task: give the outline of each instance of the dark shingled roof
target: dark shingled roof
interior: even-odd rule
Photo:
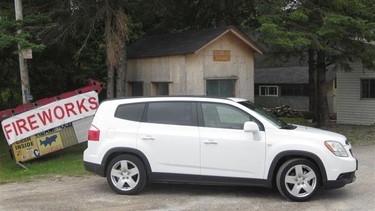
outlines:
[[[292,56],[287,59],[276,60],[268,55],[256,55],[255,60],[255,83],[258,84],[309,84],[309,78],[307,58],[304,56],[302,60],[300,57]],[[328,68],[328,71],[326,73],[326,81],[331,81],[336,77],[336,73],[331,69],[333,68]]]
[[[308,66],[308,63],[306,55],[302,59],[298,56],[291,56],[288,58],[282,57],[282,54],[279,54],[279,58],[274,55],[261,55],[257,54],[256,56],[255,54],[255,68],[266,68],[285,67],[291,67]]]
[[[296,67],[274,68],[263,68],[255,69],[255,83],[258,84],[307,84],[309,83],[308,78],[308,67],[306,66],[304,67]]]
[[[230,26],[226,26],[224,27],[215,28],[211,29],[207,29],[199,31],[179,33],[148,36],[145,37],[131,45],[127,49],[127,55],[128,59],[165,56],[172,55],[178,55],[193,54],[213,40],[224,33],[230,30],[236,30]],[[262,51],[251,39],[244,35],[246,40],[252,45],[256,48],[255,51]]]

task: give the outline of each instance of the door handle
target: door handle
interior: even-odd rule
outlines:
[[[214,140],[207,140],[203,142],[205,143],[203,144],[212,145],[217,145],[218,143]]]
[[[141,138],[143,139],[141,140],[151,141],[156,140],[151,136],[145,136]]]

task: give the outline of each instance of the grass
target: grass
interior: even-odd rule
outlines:
[[[362,145],[375,144],[375,125],[366,126],[360,125],[349,125],[339,124],[339,125],[334,122],[327,122],[320,128],[322,129],[342,134],[342,135],[346,136],[352,145]],[[303,117],[283,117],[279,118],[286,122],[296,124],[308,126],[314,126],[314,124],[312,123],[307,122]]]
[[[25,182],[33,180],[37,178],[50,177],[55,175],[78,176],[89,174],[84,168],[82,160],[83,156],[83,150],[87,148],[87,143],[84,143],[70,147],[66,149],[59,151],[25,163],[24,165],[29,169],[27,170],[22,168],[15,164],[15,162],[11,157],[9,151],[9,147],[1,133],[0,134],[0,184],[12,182]]]
[[[328,124],[323,125],[322,129],[323,129],[339,133],[345,135],[348,139],[352,145],[364,145],[375,144],[375,125],[368,126],[354,125],[337,125],[332,123],[328,123]]]
[[[290,123],[303,125],[307,125],[309,123],[302,117],[278,117],[285,122]]]
[[[16,165],[14,160],[12,160],[8,151],[9,147],[6,142],[1,132],[0,135],[0,184],[12,182],[24,182],[31,181],[37,178],[50,177],[58,175],[79,176],[91,174],[85,170],[82,163],[83,151],[87,148],[87,143],[83,143],[51,154],[32,161],[26,162],[25,164],[29,169],[25,170]],[[360,145],[375,144],[375,125],[369,126],[343,125],[337,125],[334,123],[328,123],[321,128],[340,133],[346,136],[353,145]],[[283,120],[289,123],[311,126],[312,124],[307,122],[302,118],[285,118],[284,116]]]

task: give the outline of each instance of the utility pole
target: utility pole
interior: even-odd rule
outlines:
[[[20,69],[21,87],[23,103],[24,104],[28,103],[31,97],[30,92],[29,76],[28,72],[27,63],[23,56],[23,53],[20,45],[18,44],[19,63]],[[16,20],[23,20],[22,1],[23,0],[15,0],[15,12]],[[17,32],[17,33],[21,33],[22,31],[20,28]]]

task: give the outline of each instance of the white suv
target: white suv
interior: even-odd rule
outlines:
[[[271,187],[275,185],[283,196],[294,201],[305,201],[311,198],[321,186],[328,188],[338,188],[354,181],[358,163],[351,153],[351,146],[346,138],[339,134],[309,127],[287,124],[270,115],[247,100],[231,98],[227,99],[204,97],[144,97],[109,100],[102,103],[98,109],[89,132],[88,148],[84,152],[84,165],[87,170],[106,177],[111,188],[116,192],[122,194],[135,194],[141,191],[147,182],[193,183],[221,185],[223,184]]]

